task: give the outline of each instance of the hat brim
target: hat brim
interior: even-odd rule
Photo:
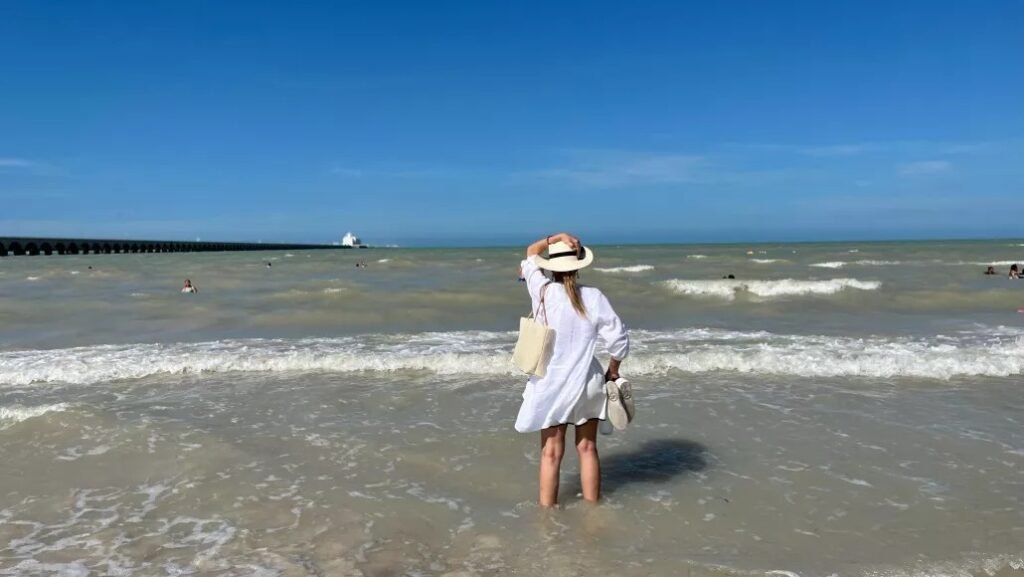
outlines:
[[[585,255],[583,259],[579,259],[564,257],[553,259],[549,259],[539,256],[535,257],[535,261],[538,267],[547,270],[555,272],[569,272],[579,270],[587,267],[591,265],[594,259],[594,252],[588,247],[582,247],[585,251]]]

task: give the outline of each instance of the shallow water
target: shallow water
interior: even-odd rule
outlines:
[[[511,431],[523,380],[507,364],[516,316],[526,307],[512,249],[347,251],[299,253],[178,254],[0,258],[0,457],[6,465],[0,475],[0,575],[576,575],[590,571],[624,575],[764,575],[774,571],[813,575],[958,575],[1021,567],[1024,550],[1024,314],[1024,283],[981,276],[982,263],[1024,255],[1018,241],[971,243],[597,248],[597,268],[584,279],[603,288],[634,332],[634,351],[624,368],[638,390],[640,419],[629,432],[601,438],[606,500],[597,508],[581,504],[573,454],[566,457],[561,510],[545,513],[535,508],[537,438]],[[197,296],[176,292],[186,275],[201,288]]]

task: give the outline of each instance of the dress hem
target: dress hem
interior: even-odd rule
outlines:
[[[538,429],[534,429],[522,431],[517,430],[517,432],[524,434],[532,433],[544,430],[544,429],[566,425],[581,426],[590,420],[607,421],[607,418],[593,417],[585,419],[580,422],[573,422],[569,421],[543,426]]]

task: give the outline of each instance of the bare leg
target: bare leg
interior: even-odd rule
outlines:
[[[551,507],[557,504],[561,460],[564,454],[564,441],[567,425],[560,425],[541,430],[541,452],[539,474],[539,503],[541,507]]]
[[[575,441],[580,463],[581,486],[584,500],[591,502],[599,501],[601,484],[600,469],[600,461],[597,447],[598,419],[591,419],[585,425],[575,427]]]

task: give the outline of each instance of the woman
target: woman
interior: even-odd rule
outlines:
[[[531,377],[527,384],[515,426],[518,432],[541,432],[541,453],[539,477],[539,501],[542,508],[557,505],[561,461],[563,456],[565,435],[568,424],[575,425],[575,443],[580,462],[582,492],[585,500],[596,503],[600,496],[600,467],[597,446],[598,421],[606,419],[606,395],[604,385],[606,381],[619,378],[619,368],[628,353],[629,341],[627,330],[600,289],[578,285],[578,271],[593,263],[593,252],[568,233],[560,233],[539,240],[528,247],[521,266],[537,320],[555,330],[554,348],[544,377]],[[594,355],[599,338],[605,344],[611,357],[608,370],[604,371]],[[541,269],[552,271],[552,280],[547,279]],[[539,256],[545,250],[549,251],[546,259]]]
[[[197,287],[195,287],[190,279],[185,279],[183,288],[181,290],[182,293],[197,293],[198,291]]]

